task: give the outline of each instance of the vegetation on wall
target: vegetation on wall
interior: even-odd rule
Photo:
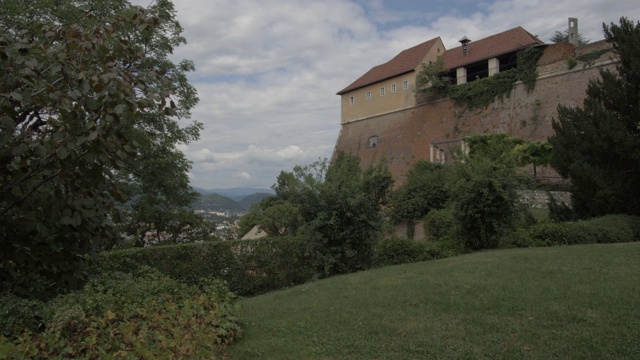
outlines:
[[[470,109],[485,107],[497,99],[502,99],[509,94],[518,80],[522,81],[529,92],[534,89],[537,78],[537,62],[543,52],[540,48],[533,47],[518,52],[517,67],[497,74],[460,85],[451,84],[451,79],[446,76],[446,69],[440,60],[425,66],[417,76],[418,89],[422,89],[429,101],[441,98],[453,98],[457,104]]]

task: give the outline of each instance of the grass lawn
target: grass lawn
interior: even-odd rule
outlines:
[[[640,359],[640,242],[633,243],[487,251],[435,261],[395,266],[322,280],[288,289],[242,300],[242,316],[246,330],[243,337],[229,348],[229,359],[519,359]]]

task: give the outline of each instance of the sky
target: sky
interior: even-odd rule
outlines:
[[[200,102],[192,111],[192,118],[204,125],[198,141],[179,146],[193,163],[190,175],[192,186],[208,189],[223,189],[244,187],[267,188],[273,186],[280,171],[291,171],[295,165],[307,165],[319,159],[330,158],[340,131],[340,98],[336,94],[371,68],[389,60],[402,50],[439,36],[447,49],[456,47],[463,36],[475,40],[519,26],[546,42],[556,31],[566,31],[569,16],[578,18],[579,33],[592,42],[603,39],[602,23],[618,23],[622,15],[634,21],[640,20],[640,4],[635,0],[584,0],[578,1],[538,0],[370,0],[172,0],[188,43],[175,49],[174,60],[189,59],[195,62],[196,71],[189,74],[189,80],[197,88]],[[135,4],[147,6],[154,0],[131,0]]]

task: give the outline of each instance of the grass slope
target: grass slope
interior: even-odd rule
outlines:
[[[442,260],[396,266],[327,279],[241,301],[246,331],[241,340],[229,348],[230,359],[343,359],[513,359],[640,358],[640,243],[503,250],[471,254]]]

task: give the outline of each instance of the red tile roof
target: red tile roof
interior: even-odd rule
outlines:
[[[405,50],[400,53],[388,62],[374,67],[355,81],[345,88],[336,94],[341,95],[347,92],[384,80],[412,71],[416,69],[432,47],[440,38],[435,38]]]
[[[476,62],[498,56],[533,45],[544,44],[544,42],[540,40],[521,27],[517,27],[512,29],[496,34],[487,37],[467,44],[467,54],[463,56],[463,51],[461,46],[448,50],[443,54],[443,58],[445,65],[448,69],[453,69]]]
[[[468,43],[467,56],[463,55],[461,46],[445,51],[443,55],[443,59],[447,68],[452,69],[486,59],[498,56],[530,46],[544,43],[521,27],[518,27]],[[339,95],[381,81],[415,70],[426,55],[439,38],[435,38],[403,51],[387,62],[374,67],[348,86],[336,94]]]

